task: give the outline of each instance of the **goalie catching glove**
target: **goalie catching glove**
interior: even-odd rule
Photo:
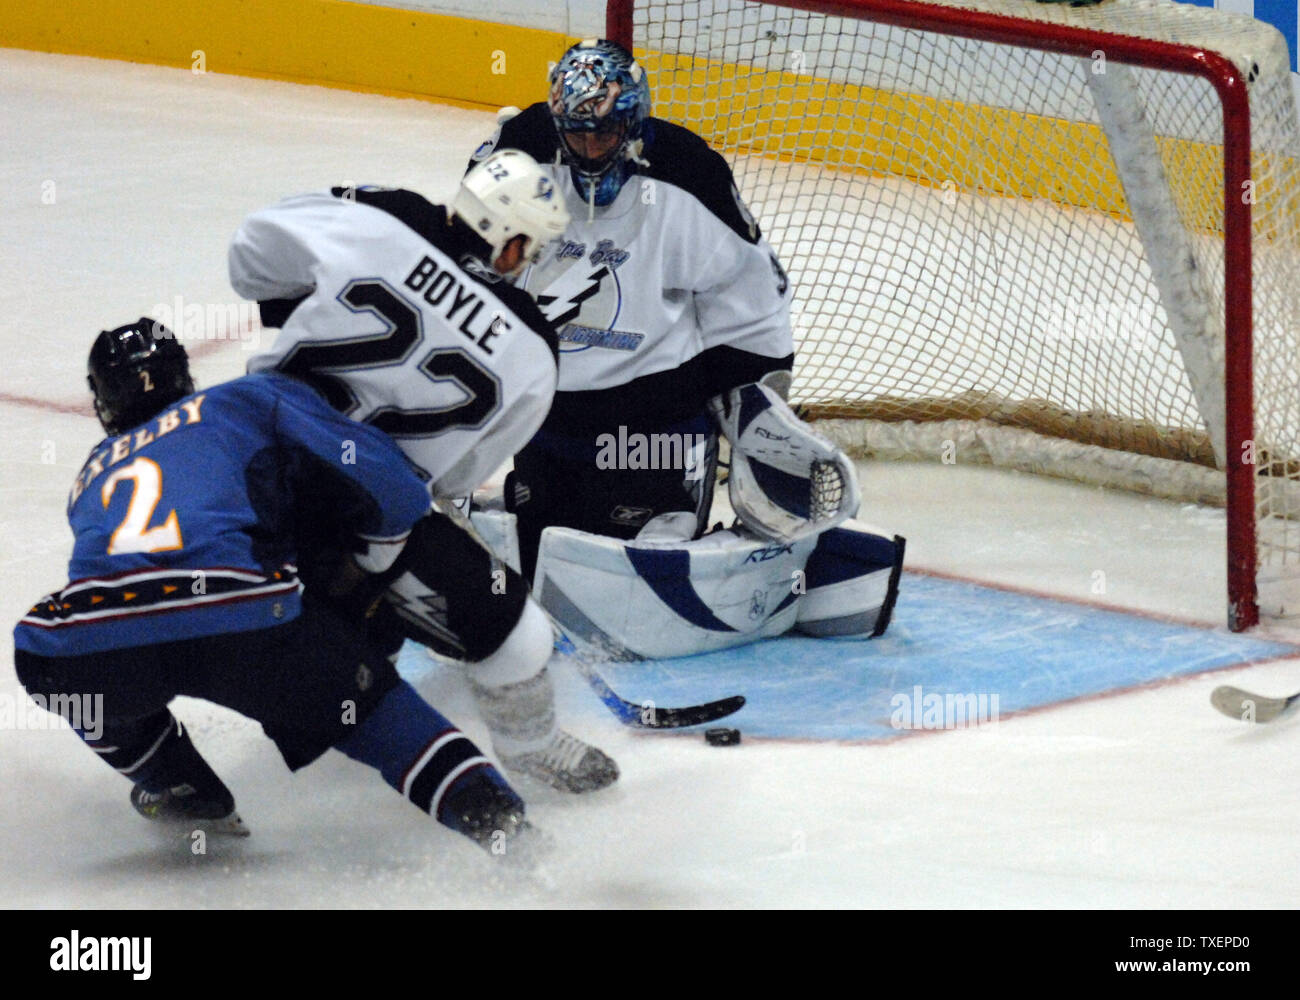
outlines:
[[[831,529],[857,514],[860,499],[855,469],[848,456],[798,418],[774,389],[762,383],[748,383],[711,399],[708,407],[731,446],[731,462],[728,483],[730,504],[744,525],[763,537],[774,541],[789,542]]]

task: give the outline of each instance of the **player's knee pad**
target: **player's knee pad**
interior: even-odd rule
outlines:
[[[897,595],[906,542],[901,536],[888,537],[857,521],[849,520],[844,526],[822,533],[804,568],[804,593],[800,600],[795,628],[805,634],[821,637],[875,637],[883,634],[890,621]]]
[[[546,665],[552,654],[554,646],[554,634],[549,617],[536,602],[530,599],[526,602],[515,626],[497,649],[469,667],[470,676],[475,683],[485,688],[494,688],[523,681],[536,676]]]

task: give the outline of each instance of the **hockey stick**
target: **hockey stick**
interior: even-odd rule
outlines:
[[[1300,692],[1284,698],[1262,696],[1231,686],[1219,686],[1211,694],[1211,704],[1223,714],[1239,720],[1266,723],[1293,714],[1300,706]]]
[[[739,695],[701,704],[676,708],[662,708],[649,701],[642,704],[633,703],[619,696],[578,649],[570,638],[561,632],[556,644],[556,650],[569,656],[581,674],[604,704],[620,722],[633,727],[655,729],[667,729],[687,727],[714,721],[734,713],[744,706],[746,699]]]

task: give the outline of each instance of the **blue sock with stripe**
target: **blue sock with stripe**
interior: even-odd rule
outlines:
[[[483,823],[491,821],[497,813],[513,809],[522,814],[525,805],[480,749],[429,704],[404,680],[388,693],[352,735],[334,747],[353,759],[378,769],[386,782],[419,808],[456,831],[477,839]]]

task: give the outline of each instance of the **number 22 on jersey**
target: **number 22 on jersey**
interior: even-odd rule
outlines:
[[[169,512],[163,524],[152,528],[148,527],[162,494],[162,473],[158,464],[148,458],[138,457],[130,464],[114,471],[103,484],[101,496],[103,506],[107,508],[118,484],[126,479],[132,482],[132,492],[126,515],[112,535],[107,550],[108,554],[145,553],[181,549],[183,542],[175,509]]]

